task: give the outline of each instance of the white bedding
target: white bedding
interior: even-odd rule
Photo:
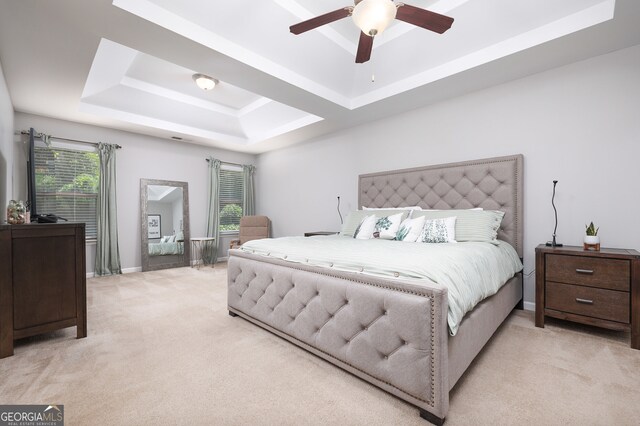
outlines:
[[[377,239],[359,240],[343,236],[321,236],[317,237],[290,237],[248,241],[240,249],[252,253],[284,259],[288,261],[302,263],[379,276],[398,277],[419,280],[429,280],[446,286],[448,290],[448,323],[451,335],[456,334],[462,318],[482,300],[494,294],[523,267],[515,249],[506,242],[500,241],[497,245],[485,242],[470,242],[437,244],[413,243]]]
[[[164,255],[182,255],[184,252],[184,242],[164,242],[162,243],[151,243],[148,245],[149,251],[149,255],[153,256]]]

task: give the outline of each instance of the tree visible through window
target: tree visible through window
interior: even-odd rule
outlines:
[[[65,218],[71,222],[86,222],[86,239],[96,239],[96,220],[97,198],[99,179],[99,158],[97,153],[91,152],[57,148],[35,147],[35,178],[36,200],[37,214],[53,214]]]
[[[240,170],[220,169],[220,190],[219,195],[220,213],[220,225],[219,229],[221,232],[238,231],[240,220],[243,214],[243,176]]]

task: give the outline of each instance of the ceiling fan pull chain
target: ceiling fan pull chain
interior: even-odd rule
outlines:
[[[371,82],[374,83],[375,83],[375,59],[372,59],[371,62]]]

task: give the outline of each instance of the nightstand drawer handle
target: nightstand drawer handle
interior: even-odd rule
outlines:
[[[593,304],[593,300],[578,298],[574,299],[579,303],[592,305]]]
[[[581,269],[576,269],[576,273],[586,274],[590,274],[590,275],[594,273],[594,271],[593,270]]]

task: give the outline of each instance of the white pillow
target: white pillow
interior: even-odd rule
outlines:
[[[396,235],[396,239],[400,241],[411,242],[416,242],[420,236],[424,227],[425,221],[426,220],[424,216],[413,219],[405,219],[401,224]]]
[[[170,237],[171,236],[162,236],[160,240],[160,243],[165,243],[169,241]]]
[[[449,217],[445,218],[432,219],[426,220],[421,234],[418,240],[419,242],[432,243],[453,243],[457,242],[455,239],[455,229],[456,217]]]
[[[369,239],[373,238],[373,234],[375,230],[377,221],[376,215],[369,215],[364,218],[356,230],[354,234],[354,238],[359,239]]]
[[[391,240],[395,239],[399,228],[402,222],[403,213],[398,213],[398,214],[382,217],[377,219],[373,235],[375,239],[376,238]]]
[[[168,242],[171,242],[172,243],[176,241],[176,237],[177,236],[173,235],[169,237]]]

